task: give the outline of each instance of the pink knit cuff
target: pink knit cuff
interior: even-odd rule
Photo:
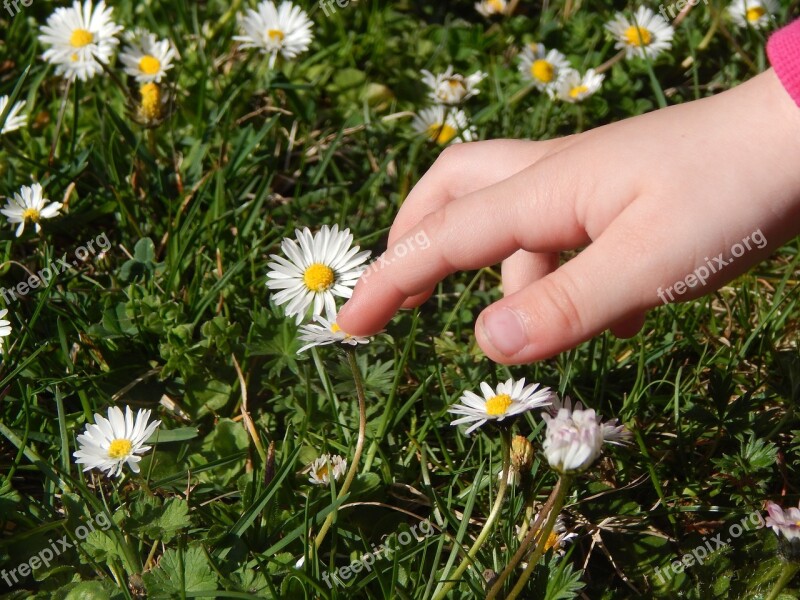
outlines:
[[[774,33],[769,39],[767,45],[767,52],[770,62],[783,85],[796,104],[800,107],[800,18]]]

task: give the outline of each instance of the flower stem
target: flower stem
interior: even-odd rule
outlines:
[[[767,597],[764,600],[776,600],[781,592],[791,580],[800,568],[800,565],[793,563],[786,563],[783,567],[782,573]]]
[[[356,360],[354,351],[347,350],[348,363],[353,373],[359,411],[359,430],[356,445],[350,466],[336,499],[340,500],[348,491],[356,475],[364,445],[366,432],[366,401],[362,378]],[[316,537],[313,550],[318,549],[335,519],[338,511],[336,508],[329,514]]]
[[[503,428],[501,436],[503,460],[503,466],[500,482],[494,504],[486,521],[481,531],[467,554],[466,560],[463,560],[459,566],[438,593],[434,596],[434,600],[441,600],[452,589],[466,569],[473,563],[478,551],[492,530],[494,523],[499,515],[502,507],[502,503],[508,486],[508,476],[510,468],[510,456],[511,442],[509,430]]]
[[[486,600],[493,600],[501,590],[504,582],[510,575],[529,550],[531,545],[536,539],[537,534],[541,533],[542,524],[545,518],[549,515],[556,500],[559,496],[565,495],[568,484],[562,476],[558,481],[539,513],[536,520],[530,528],[530,530],[507,566],[497,578],[486,596]],[[539,541],[548,539],[540,535]]]
[[[563,474],[560,479],[556,494],[545,525],[542,531],[536,548],[533,554],[528,560],[528,564],[506,600],[515,600],[523,590],[529,578],[545,550],[546,544],[553,529],[564,504],[571,481],[571,477]]]

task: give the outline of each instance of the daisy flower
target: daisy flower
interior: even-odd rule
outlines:
[[[550,414],[542,414],[547,426],[543,450],[551,468],[562,474],[567,473],[582,472],[592,465],[599,456],[604,442],[622,445],[629,434],[622,425],[616,425],[616,418],[603,424],[593,409],[584,409],[580,403],[576,403],[573,410],[570,400],[566,398],[563,404],[554,401]]]
[[[571,542],[578,534],[568,531],[563,518],[559,513],[553,528],[545,544],[544,553],[553,549],[561,555],[565,554],[564,546]],[[539,517],[538,511],[530,520],[531,526]],[[515,526],[518,535],[520,531],[520,526]]]
[[[645,6],[640,6],[634,15],[633,20],[629,20],[621,13],[617,13],[614,18],[604,26],[617,41],[615,45],[616,49],[624,49],[627,58],[638,57],[645,57],[654,58],[663,51],[670,49],[672,39],[674,35],[674,29],[666,19]]]
[[[412,126],[419,133],[425,134],[429,139],[440,145],[445,145],[451,142],[456,143],[472,141],[476,134],[475,130],[469,124],[468,118],[462,110],[456,109],[448,109],[441,105],[424,109],[414,118]]]
[[[736,25],[743,28],[750,27],[757,29],[765,28],[772,22],[773,16],[779,9],[778,3],[774,0],[734,0],[727,8],[728,15]]]
[[[456,105],[480,93],[475,87],[486,77],[485,73],[478,71],[467,77],[453,72],[453,66],[448,66],[447,70],[443,73],[435,75],[427,70],[422,70],[422,81],[431,89],[430,96],[433,102],[448,105]]]
[[[337,311],[334,296],[350,298],[352,290],[365,267],[363,263],[371,256],[369,251],[359,252],[360,246],[352,247],[353,237],[348,228],[340,232],[336,224],[332,227],[325,226],[313,236],[308,228],[296,231],[296,240],[285,238],[280,247],[288,259],[277,255],[270,255],[273,262],[267,263],[271,270],[267,275],[267,287],[271,290],[279,290],[273,297],[277,305],[286,304],[285,311],[286,316],[296,316],[296,324],[301,323],[309,307],[313,305],[313,316],[321,315],[324,307],[328,319],[334,322]]]
[[[488,18],[497,15],[502,15],[506,13],[507,7],[507,0],[482,0],[475,4],[475,9],[483,16]]]
[[[25,126],[27,122],[27,116],[20,113],[24,107],[26,101],[18,101],[10,108],[5,120],[0,129],[0,135],[14,131]],[[9,96],[0,96],[0,116],[6,110],[9,100]]]
[[[120,407],[109,407],[106,418],[99,414],[94,415],[95,424],[87,424],[85,432],[77,437],[79,449],[73,453],[77,464],[84,464],[84,472],[94,468],[105,472],[108,477],[115,477],[120,475],[126,463],[134,473],[139,473],[140,469],[137,463],[142,459],[139,455],[149,450],[149,446],[143,445],[159,426],[160,421],[149,422],[151,410],[138,410],[135,418],[129,406],[124,415]]]
[[[570,69],[569,63],[562,53],[554,49],[547,51],[543,44],[537,44],[524,47],[521,55],[519,67],[523,77],[533,82],[536,88],[542,91],[546,91],[552,97],[561,81]]]
[[[308,343],[297,351],[298,355],[312,347],[321,346],[338,343],[355,346],[359,344],[368,344],[371,340],[366,337],[352,336],[342,331],[335,320],[328,320],[320,316],[316,316],[315,319],[319,324],[309,324],[300,326],[299,339]]]
[[[119,42],[114,36],[123,29],[111,20],[112,12],[102,0],[93,11],[92,0],[86,0],[82,7],[78,1],[74,2],[72,8],[57,8],[41,29],[40,41],[51,47],[44,52],[43,59],[56,66],[56,74],[63,74],[69,78],[77,77],[83,81],[90,79],[102,71],[102,65],[109,62],[116,47]]]
[[[2,309],[0,312],[0,354],[3,354],[4,342],[4,338],[10,335],[11,331],[10,321],[6,320],[5,318],[8,312],[8,309]]]
[[[319,485],[328,485],[332,474],[334,481],[338,481],[345,473],[347,469],[347,461],[342,456],[326,454],[318,458],[305,470],[309,475],[309,480],[312,484]]]
[[[778,505],[774,502],[768,501],[767,506],[768,515],[766,519],[766,526],[772,528],[776,535],[782,535],[788,540],[800,539],[800,508],[795,507],[791,507],[785,511]]]
[[[516,416],[524,412],[550,404],[556,396],[548,387],[540,388],[540,384],[536,383],[525,386],[525,378],[515,381],[510,377],[506,382],[499,384],[495,390],[485,382],[480,383],[483,398],[471,391],[466,391],[460,399],[460,403],[450,408],[448,412],[462,416],[452,421],[450,425],[458,425],[466,423],[473,423],[466,431],[467,435],[490,420],[501,421],[508,417]]]
[[[577,103],[587,98],[597,92],[600,88],[604,79],[604,75],[595,73],[594,69],[589,69],[582,78],[578,71],[570,69],[559,84],[557,90],[557,96],[562,100],[571,103]]]
[[[22,186],[19,192],[15,193],[14,198],[9,198],[5,207],[0,209],[0,213],[6,216],[9,223],[19,225],[16,230],[16,237],[20,237],[24,231],[25,224],[30,221],[34,224],[37,233],[41,231],[40,219],[51,218],[57,215],[62,207],[62,203],[52,203],[43,197],[42,187],[39,183],[35,183],[31,186]]]
[[[120,60],[125,66],[125,72],[136,79],[140,83],[159,83],[168,70],[172,68],[172,62],[176,55],[176,51],[169,40],[160,40],[152,33],[138,29],[134,34],[128,37],[128,43],[125,48],[120,54]]]
[[[311,29],[312,22],[305,11],[288,1],[283,1],[277,9],[273,1],[265,0],[257,5],[256,10],[248,9],[246,15],[240,18],[242,35],[234,36],[234,40],[242,42],[242,48],[258,48],[262,53],[270,55],[269,66],[273,68],[279,53],[285,59],[292,59],[307,50],[313,38]]]

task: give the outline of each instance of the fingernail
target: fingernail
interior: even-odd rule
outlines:
[[[483,329],[489,341],[499,352],[508,357],[515,355],[527,346],[528,341],[522,319],[517,312],[509,308],[503,308],[492,311],[483,318]]]

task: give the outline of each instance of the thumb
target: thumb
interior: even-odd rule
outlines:
[[[632,329],[640,327],[640,317],[632,318],[659,304],[656,292],[660,261],[657,255],[643,249],[643,245],[649,245],[646,240],[635,240],[631,237],[630,228],[618,222],[613,224],[593,243],[577,256],[553,272],[486,308],[477,319],[476,332],[478,343],[490,359],[503,364],[522,364],[547,358],[574,347],[608,328]],[[632,321],[631,326],[626,328],[619,325]]]

